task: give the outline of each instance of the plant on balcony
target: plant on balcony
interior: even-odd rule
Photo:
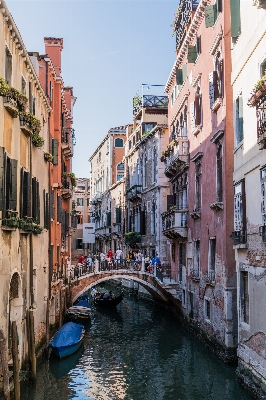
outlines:
[[[63,177],[69,177],[71,182],[72,186],[76,186],[77,184],[77,180],[75,174],[72,172],[64,172],[63,175]]]
[[[33,223],[32,226],[32,232],[36,234],[41,234],[42,230],[43,232],[43,227],[42,227],[38,224]]]
[[[42,137],[38,134],[32,134],[32,144],[37,147],[41,147],[43,146],[45,141],[43,137]]]
[[[175,15],[174,13],[174,18],[175,18],[172,24],[170,25],[173,29],[172,36],[174,36],[176,32],[176,24],[180,13],[182,8],[180,4],[177,9]]]
[[[27,112],[21,112],[20,111],[19,116],[21,123],[21,125],[27,125],[27,127],[31,130],[33,134],[38,135],[41,130],[41,125],[40,121],[36,116],[31,113]]]
[[[5,81],[4,78],[0,77],[0,96],[10,98],[16,102],[20,111],[21,111],[25,110],[27,102],[28,102],[28,98],[18,90],[14,88],[9,86]]]
[[[141,242],[141,237],[139,233],[137,232],[127,232],[129,233],[125,233],[125,241],[129,246],[133,248],[136,247],[136,244]]]
[[[252,90],[252,94],[254,94],[259,91],[259,90],[263,92],[266,91],[266,75],[264,75],[261,79],[257,81]]]
[[[53,158],[53,155],[51,153],[47,152],[45,152],[44,155],[44,159],[48,162],[52,162]]]

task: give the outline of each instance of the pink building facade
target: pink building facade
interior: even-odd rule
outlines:
[[[180,306],[183,315],[196,330],[204,334],[209,343],[218,343],[221,356],[228,359],[234,356],[237,338],[236,293],[236,278],[234,256],[231,235],[233,231],[233,151],[234,147],[232,117],[232,91],[230,82],[231,64],[231,36],[224,33],[231,30],[230,7],[225,1],[208,1],[182,0],[177,10],[173,27],[176,38],[176,59],[166,85],[169,101],[169,144],[162,156],[165,166],[165,173],[171,184],[171,193],[168,199],[167,212],[162,215],[163,233],[171,240],[171,266],[172,276],[180,285]]]

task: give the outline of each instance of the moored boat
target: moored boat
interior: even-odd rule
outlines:
[[[81,346],[85,331],[83,325],[77,324],[72,322],[68,322],[63,325],[60,329],[55,335],[49,345],[54,353],[57,357],[62,358],[68,356],[72,354]]]
[[[66,314],[66,316],[67,320],[71,321],[80,319],[81,320],[86,320],[90,319],[91,315],[91,309],[90,305],[87,300],[82,300],[80,301],[71,307],[68,308]]]
[[[117,296],[106,298],[105,298],[102,296],[96,296],[94,297],[94,301],[95,305],[106,308],[114,308],[123,300],[124,294],[122,291],[121,294]]]

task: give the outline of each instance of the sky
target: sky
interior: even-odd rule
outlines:
[[[142,94],[142,83],[165,85],[175,60],[175,39],[172,35],[171,25],[180,0],[6,0],[7,6],[13,17],[28,51],[36,51],[43,55],[44,51],[43,37],[62,37],[65,45],[62,54],[62,75],[65,86],[72,86],[77,100],[74,107],[74,128],[77,141],[74,151],[72,168],[77,177],[89,177],[90,165],[88,160],[107,133],[110,128],[132,123],[132,99],[136,93]],[[159,94],[151,88],[147,93],[145,87],[144,94]],[[164,95],[164,87],[160,87],[160,94]]]

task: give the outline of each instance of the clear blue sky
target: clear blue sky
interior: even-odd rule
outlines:
[[[62,74],[65,86],[73,86],[77,101],[74,108],[74,125],[77,141],[73,162],[73,170],[77,177],[89,177],[89,158],[109,129],[116,126],[132,123],[132,99],[143,83],[158,84],[165,84],[175,60],[175,39],[172,35],[171,23],[180,0],[104,0],[82,0],[60,0],[56,1],[42,0],[5,0],[20,32],[27,50],[44,53],[43,39],[45,36],[60,37],[64,38],[64,47],[62,55]],[[151,89],[148,94],[154,94]]]

